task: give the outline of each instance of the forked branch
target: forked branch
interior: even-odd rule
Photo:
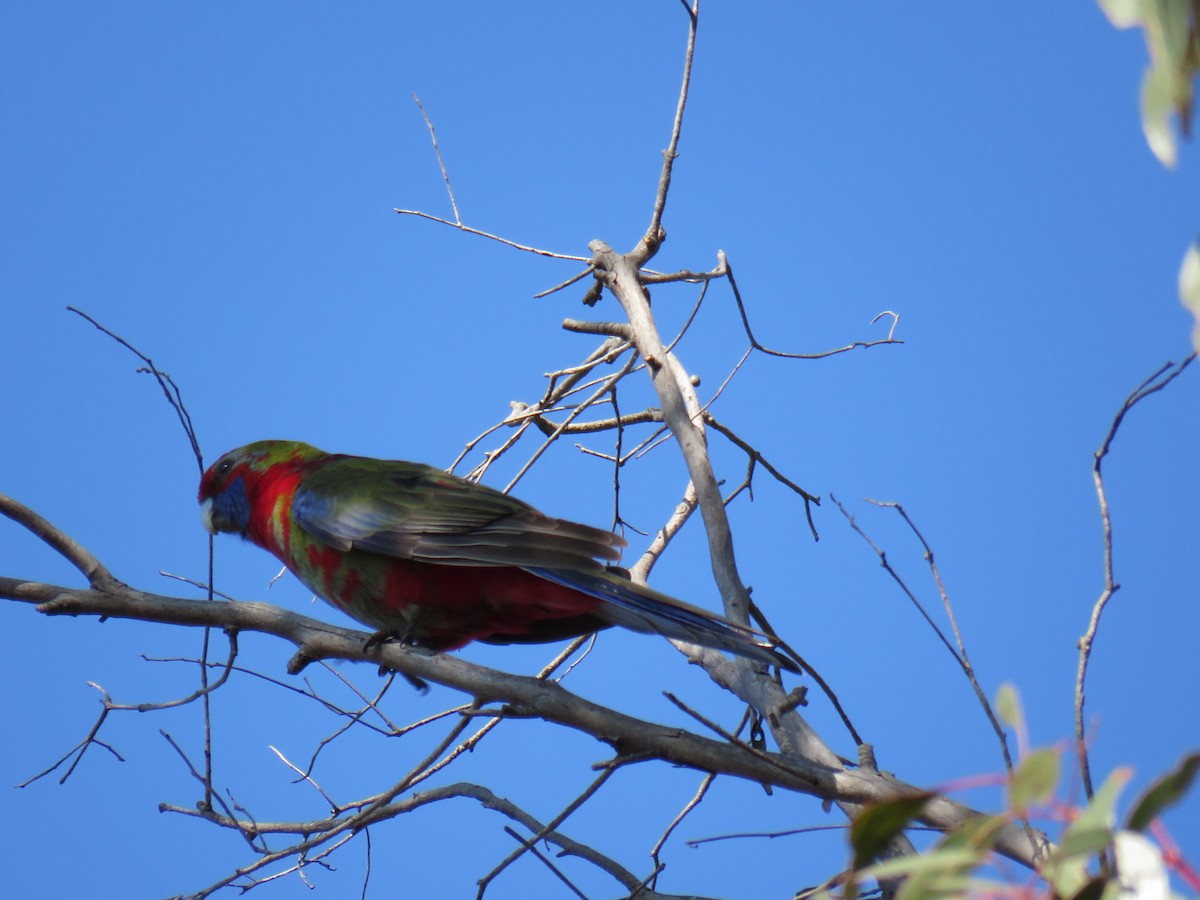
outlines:
[[[1094,792],[1086,740],[1085,705],[1087,670],[1103,612],[1120,586],[1116,581],[1113,560],[1113,531],[1107,495],[1102,472],[1103,463],[1127,414],[1140,402],[1167,387],[1189,367],[1196,357],[1194,353],[1178,364],[1166,363],[1136,387],[1127,397],[1115,415],[1094,457],[1092,471],[1103,533],[1103,588],[1092,609],[1087,627],[1079,642],[1079,655],[1074,694],[1074,719],[1076,750],[1086,795],[1090,799]]]

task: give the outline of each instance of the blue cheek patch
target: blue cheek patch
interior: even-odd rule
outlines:
[[[250,513],[250,505],[242,478],[238,477],[219,495],[215,499],[214,504],[219,518],[232,525],[232,529],[244,534],[249,525]]]

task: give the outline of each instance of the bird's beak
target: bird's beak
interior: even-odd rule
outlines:
[[[206,531],[213,535],[217,534],[218,530],[213,521],[214,505],[213,498],[206,498],[201,504],[200,511],[201,522]]]

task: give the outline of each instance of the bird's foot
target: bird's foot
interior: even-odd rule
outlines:
[[[392,630],[380,630],[371,635],[364,643],[363,648],[364,654],[379,650],[388,643],[396,642],[409,647],[413,645],[411,630],[400,631]],[[381,678],[393,673],[399,674],[420,693],[425,695],[429,690],[429,684],[417,676],[380,664],[378,673]]]
[[[377,631],[367,638],[363,645],[363,652],[368,654],[388,643],[393,641],[405,643],[403,635],[401,632],[391,629],[382,629]]]

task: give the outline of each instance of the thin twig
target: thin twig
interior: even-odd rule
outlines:
[[[442,157],[433,124],[416,92],[411,95],[419,109],[429,132],[436,158],[448,193],[456,224],[461,227],[462,222],[446,166]]]
[[[667,826],[662,834],[651,849],[650,856],[654,864],[653,871],[646,881],[652,887],[657,888],[657,875],[665,867],[660,858],[661,851],[672,834],[683,821],[703,800],[717,776],[710,772],[705,775],[693,796],[677,814]],[[751,710],[747,708],[740,723],[733,733],[738,737],[749,722],[751,717]]]
[[[88,748],[94,744],[108,750],[120,763],[125,761],[123,756],[109,744],[96,738],[111,709],[108,693],[99,685],[90,681],[88,685],[101,692],[102,697],[100,714],[86,736],[62,757],[51,766],[17,785],[18,788],[23,788],[39,780],[57,769],[69,759],[74,758],[67,770],[59,781],[60,785],[65,783],[77,768]]]
[[[199,811],[207,816],[217,814],[215,808],[210,799],[224,810],[224,815],[230,819],[234,819],[234,812],[220,795],[212,789],[211,777],[208,772],[202,773],[198,771],[186,753],[169,732],[160,729],[160,734],[176,752],[187,768],[190,775],[205,788],[206,798],[199,806]],[[245,835],[249,833],[248,829],[239,826],[239,830]]]
[[[589,397],[570,413],[564,421],[556,428],[554,433],[547,436],[542,444],[522,467],[513,477],[504,489],[505,494],[509,492],[529,470],[574,419],[600,400],[610,391],[611,387],[626,375],[633,366],[636,360],[636,356],[632,356],[620,370],[604,379],[602,385]]]
[[[688,12],[690,23],[682,80],[669,145],[663,152],[663,162],[651,220],[643,240],[648,252],[647,260],[665,237],[661,224],[671,180],[674,161],[677,157],[684,113],[689,91],[699,14],[699,0],[695,0]]]
[[[131,352],[146,365],[137,372],[150,374],[154,377],[169,405],[176,415],[188,441],[199,471],[203,476],[204,468],[203,454],[188,410],[183,400],[180,388],[170,375],[160,370],[148,355],[89,315],[74,307],[68,306],[68,310],[83,318],[107,336]],[[203,713],[204,756],[205,762],[205,805],[211,805],[213,789],[212,752],[212,725],[207,663],[211,636],[206,628],[201,637],[201,664],[198,669],[201,689],[191,698],[200,697]],[[211,534],[208,539],[208,583],[213,584],[214,558],[214,546]],[[211,589],[207,599],[213,600]]]
[[[538,850],[534,841],[520,836],[511,826],[505,826],[503,831],[523,846],[521,847],[530,853],[541,862],[577,897],[581,900],[588,900],[587,896],[572,882],[566,876],[559,867],[555,866],[542,852]],[[483,893],[482,887],[479,894]]]
[[[705,422],[737,446],[752,459],[763,466],[775,479],[799,495],[804,501],[806,516],[814,540],[820,540],[812,516],[811,505],[819,506],[821,501],[819,496],[812,494],[793,482],[769,462],[760,452],[738,436],[733,430],[722,424],[709,413],[705,413],[704,418]]]
[[[698,283],[705,284],[725,276],[726,270],[719,264],[716,269],[706,272],[698,272],[683,270],[672,273],[660,273],[642,269],[641,278],[642,284],[687,283]]]
[[[180,390],[169,374],[158,369],[151,358],[139,350],[128,341],[100,323],[90,315],[72,306],[67,306],[66,309],[84,319],[110,338],[124,347],[145,363],[146,369],[140,370],[153,375],[160,387],[168,403],[176,414],[187,437],[201,474],[204,470],[203,457],[189,413],[183,402]]]
[[[707,294],[709,282],[705,281],[701,286],[697,300],[684,323],[675,336],[666,346],[667,352],[672,352],[688,331],[696,318]]]
[[[1167,362],[1137,386],[1128,396],[1114,417],[1100,447],[1094,454],[1092,471],[1103,531],[1104,559],[1104,587],[1092,610],[1087,629],[1079,642],[1079,658],[1075,686],[1075,741],[1084,790],[1090,800],[1094,794],[1085,735],[1085,682],[1091,654],[1103,611],[1120,586],[1114,577],[1112,524],[1102,472],[1102,465],[1125,418],[1135,405],[1147,397],[1164,389],[1186,370],[1196,357],[1194,353],[1177,365]]]
[[[632,426],[649,423],[662,423],[661,411],[654,409],[647,409],[639,412],[616,416],[612,418],[592,420],[572,423],[560,431],[558,425],[551,420],[541,417],[535,420],[535,424],[542,433],[548,435],[555,433],[568,434],[590,434],[613,430],[621,431]],[[594,455],[600,455],[607,459],[624,460],[628,458],[619,452],[616,456],[595,452]]]
[[[751,832],[733,833],[690,839],[686,842],[689,847],[695,848],[705,844],[742,839],[773,839],[803,834],[831,831],[844,831],[850,828],[850,824],[837,824],[835,825],[809,826],[772,832]]]
[[[313,778],[311,774],[311,764],[308,770],[302,770],[294,764],[277,748],[273,745],[268,744],[268,748],[290,769],[298,775],[297,781],[304,781],[311,785],[329,805],[332,812],[337,813],[341,807],[337,804]]]
[[[159,703],[120,704],[110,703],[112,709],[122,711],[135,711],[139,712],[158,711],[175,708],[189,704],[208,695],[225,684],[234,668],[234,663],[238,655],[237,631],[231,629],[225,632],[229,643],[229,654],[225,663],[212,663],[213,666],[220,666],[222,672],[216,681],[209,682],[206,671],[199,688],[186,696]],[[201,668],[207,670],[207,665],[201,664]]]
[[[842,347],[831,350],[808,354],[779,351],[771,349],[761,344],[754,335],[750,324],[747,310],[739,290],[731,267],[723,251],[719,251],[718,257],[730,284],[741,319],[745,333],[753,348],[768,355],[781,358],[814,360],[821,359],[847,352],[856,348],[866,348],[889,344],[904,344],[903,340],[894,339],[894,333],[899,321],[899,314],[889,310],[879,313],[871,321],[872,325],[882,317],[889,316],[893,319],[887,338],[873,341],[855,341]]]
[[[960,655],[940,627],[926,610],[921,602],[888,560],[886,551],[879,547],[858,524],[855,518],[836,497],[831,494],[831,498],[846,519],[849,525],[871,548],[879,558],[881,566],[897,584],[960,667],[964,665]],[[867,501],[879,506],[884,504],[868,499]]]
[[[649,882],[652,887],[657,887],[656,876],[664,867],[660,860],[660,855],[667,841],[677,828],[683,821],[704,799],[717,776],[713,773],[707,773],[703,778],[695,793],[666,827],[661,835],[652,848],[650,854],[654,868],[654,872]]]
[[[952,631],[957,649],[954,655],[997,739],[1006,772],[1011,779],[1014,773],[1014,765],[1005,731],[977,677],[958,624],[954,610],[930,545],[901,504],[894,502],[882,502],[867,498],[868,502],[878,507],[894,509],[907,525],[922,547],[923,557],[928,565]],[[1021,823],[1028,835],[1036,853],[1040,855],[1040,847],[1027,818],[1022,818]],[[898,575],[885,563],[885,567],[898,579]],[[926,615],[926,621],[933,621]]]
[[[225,600],[235,600],[236,598],[231,595],[215,590],[211,585],[199,580],[169,572],[159,569],[158,574],[162,577],[184,583],[197,588],[205,592],[208,597],[219,597]]]
[[[784,772],[791,772],[790,767],[783,762],[773,757],[768,753],[753,746],[718,724],[687,705],[670,692],[664,691],[663,694],[672,704],[721,737],[738,748],[764,761]]]
[[[577,255],[562,254],[526,245],[456,222],[418,210],[396,208],[393,210],[396,214],[413,216],[440,223],[470,234],[480,236],[519,250],[550,258],[586,263],[590,263],[590,258]]]
[[[901,504],[893,502],[880,502],[868,499],[869,502],[882,508],[893,508],[908,526],[923,548],[923,556],[929,567],[948,619],[958,651],[957,658],[968,680],[998,739],[1006,770],[1011,777],[1014,768],[1005,733],[986,695],[977,678],[957,622],[953,607],[944,584],[931,547]]]
[[[522,846],[496,865],[493,869],[478,880],[479,889],[476,898],[482,898],[491,882],[535,844],[553,832],[574,812],[596,793],[626,761],[621,759],[616,759],[603,764],[603,771],[591,784],[556,816],[536,833],[526,842],[522,841]]]
[[[469,453],[473,451],[478,444],[488,437],[504,428],[517,428],[547,413],[567,411],[567,407],[556,407],[550,404],[549,408],[542,405],[531,407],[521,402],[510,402],[510,413],[502,420],[492,425],[465,444],[462,450],[446,470],[451,473],[459,466]]]
[[[341,682],[364,704],[363,711],[370,710],[376,713],[382,721],[393,734],[401,733],[405,730],[411,730],[414,725],[419,725],[433,720],[438,717],[449,714],[449,711],[422,720],[399,729],[384,712],[380,709],[378,705],[390,688],[394,681],[394,672],[390,673],[373,699],[367,697],[363,691],[340,671],[326,662],[321,660],[321,666],[332,676]],[[352,715],[354,719],[362,715],[361,711]]]
[[[262,854],[257,860],[243,866],[199,892],[195,896],[206,896],[279,860],[297,857],[304,859],[309,851],[327,843],[340,835],[350,836],[353,832],[374,822],[389,817],[385,809],[399,794],[407,790],[419,779],[420,773],[429,768],[466,727],[470,720],[464,718],[454,725],[448,734],[429,755],[392,787],[366,802],[357,813],[342,819],[327,820],[329,825],[322,828],[306,826],[298,832],[306,835],[301,841],[280,850]],[[243,831],[246,827],[231,814],[223,818],[213,811],[196,811],[174,806],[161,805],[159,809],[189,815],[198,815],[217,824]],[[267,830],[267,826],[260,824],[255,827],[260,833]],[[333,849],[345,842],[338,841]]]
[[[682,528],[698,507],[698,496],[693,483],[689,481],[683,497],[664,526],[658,530],[654,539],[644,552],[635,565],[630,568],[631,575],[637,580],[644,582],[648,577],[653,567],[666,549],[672,539]]]
[[[594,272],[594,266],[588,265],[585,269],[564,281],[552,287],[533,295],[533,299],[541,299],[576,283]]]
[[[434,714],[402,727],[394,726],[378,708],[374,709],[387,726],[382,728],[360,718],[370,706],[357,711],[347,710],[320,696],[313,690],[306,690],[289,683],[241,666],[233,666],[232,670],[264,681],[275,687],[298,694],[317,703],[336,716],[352,718],[354,724],[361,725],[382,736],[397,737],[447,716],[455,714],[464,707],[457,707]],[[172,658],[154,657],[143,655],[143,659],[148,662],[179,662],[195,665],[202,664],[200,659],[178,657]],[[339,673],[324,661],[320,659],[319,664],[336,677],[341,677]],[[222,667],[226,664],[209,661],[206,665],[211,668]]]

